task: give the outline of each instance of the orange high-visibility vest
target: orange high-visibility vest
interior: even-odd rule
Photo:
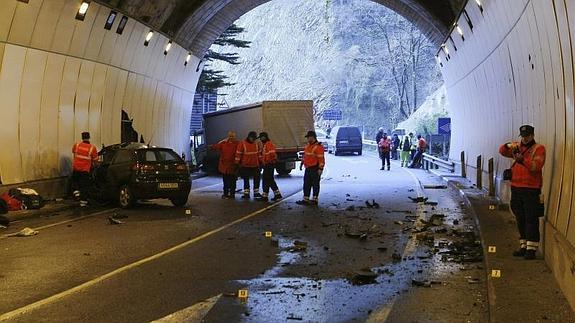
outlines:
[[[262,157],[261,155],[263,165],[271,165],[276,163],[278,158],[277,155],[275,146],[270,139],[263,145],[262,152]]]
[[[240,165],[242,167],[246,167],[250,168],[259,167],[259,156],[260,152],[259,145],[255,142],[251,143],[245,140],[238,144],[235,157],[235,163]]]
[[[321,143],[317,142],[305,146],[304,152],[303,163],[306,168],[317,166],[321,169],[323,169],[325,165],[324,148]]]
[[[73,171],[78,172],[90,172],[92,168],[93,162],[97,161],[98,157],[97,148],[93,145],[88,142],[82,142],[74,144],[72,151],[74,155],[73,164]]]
[[[224,139],[218,143],[212,146],[212,148],[220,152],[220,156],[219,160],[218,169],[222,174],[235,174],[235,163],[234,165],[235,158],[235,154],[237,150],[238,142],[237,140]]]
[[[514,162],[511,168],[512,173],[511,186],[519,188],[530,188],[541,189],[543,181],[542,175],[542,171],[545,161],[546,155],[545,146],[536,143],[529,147],[527,147],[521,143],[512,143],[519,147],[519,151],[524,157],[523,163]],[[508,148],[506,144],[502,144],[499,150],[500,154],[506,157],[513,158],[513,154],[512,149]]]

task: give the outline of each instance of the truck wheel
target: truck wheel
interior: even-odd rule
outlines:
[[[124,185],[120,187],[119,191],[118,200],[120,207],[126,209],[130,208],[134,206],[136,201],[132,192],[132,191],[128,185]]]

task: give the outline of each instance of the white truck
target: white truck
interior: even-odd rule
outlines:
[[[229,130],[237,132],[238,140],[244,140],[250,131],[267,132],[277,149],[278,159],[275,170],[281,175],[288,175],[295,167],[295,163],[298,159],[298,152],[303,150],[307,142],[305,136],[308,130],[314,130],[313,101],[308,100],[300,101],[266,101],[232,108],[220,111],[204,114],[204,147],[200,150],[199,159],[205,171],[216,171],[219,156],[217,152],[206,148],[226,138]]]

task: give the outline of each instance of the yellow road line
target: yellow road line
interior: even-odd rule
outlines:
[[[271,209],[298,194],[300,190],[291,195],[262,209],[254,212],[220,227],[205,233],[192,239],[163,251],[120,268],[86,282],[67,290],[28,305],[0,315],[0,321],[7,321],[39,308],[43,306],[54,302],[93,286],[117,275],[160,258],[164,256],[184,248],[209,237],[240,223],[252,218]]]

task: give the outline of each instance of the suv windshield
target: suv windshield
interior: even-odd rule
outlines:
[[[361,137],[361,135],[358,128],[354,127],[342,127],[344,128],[340,128],[337,134],[337,137],[349,138],[352,137]]]

